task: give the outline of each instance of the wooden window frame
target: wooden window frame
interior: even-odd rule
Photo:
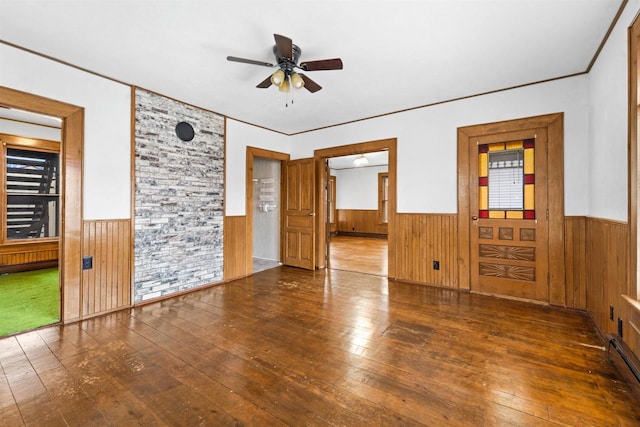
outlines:
[[[337,195],[337,181],[336,176],[330,174],[329,181],[329,192],[328,194],[330,206],[330,213],[329,220],[330,218],[329,224],[336,224],[337,220],[336,193]]]
[[[387,190],[387,199],[384,198],[384,180],[386,179],[388,189],[389,177],[389,172],[379,172],[378,175],[378,224],[388,224],[389,214],[389,196]],[[387,214],[387,221],[384,221],[385,217],[384,212],[384,202],[386,202]]]
[[[0,142],[2,142],[2,155],[0,161],[0,168],[3,172],[0,175],[0,187],[6,189],[7,182],[6,175],[6,169],[7,165],[6,161],[8,149],[14,149],[61,154],[60,143],[56,141],[24,137],[6,134],[0,134]],[[15,239],[8,240],[7,235],[7,198],[8,195],[5,190],[5,197],[3,198],[0,218],[2,225],[0,232],[0,245],[5,246],[13,245],[36,244],[54,242],[58,242],[60,236],[39,238]],[[58,189],[58,204],[60,205],[62,198],[61,189]],[[62,211],[59,207],[58,220],[60,223]],[[62,167],[60,158],[58,168]]]

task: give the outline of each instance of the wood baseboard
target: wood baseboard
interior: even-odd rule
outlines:
[[[338,231],[335,235],[342,236],[361,237],[376,238],[383,239],[387,239],[388,235],[386,234],[370,233],[352,232]]]
[[[45,261],[41,261],[30,263],[10,265],[4,265],[0,266],[0,274],[22,272],[35,270],[56,267],[58,266],[58,260],[49,260]]]

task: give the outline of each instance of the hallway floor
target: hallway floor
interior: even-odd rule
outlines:
[[[370,274],[387,277],[388,273],[388,244],[386,239],[346,236],[332,236],[330,242],[330,268],[333,269],[365,273]]]

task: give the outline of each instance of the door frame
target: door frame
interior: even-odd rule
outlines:
[[[60,322],[64,324],[82,319],[81,255],[82,250],[83,166],[84,108],[32,94],[0,86],[0,104],[7,107],[55,117],[62,119],[62,136],[60,144],[61,172],[61,202],[59,254],[60,301],[61,299]]]
[[[547,128],[548,202],[548,216],[549,304],[566,306],[564,243],[564,119],[563,112],[544,115],[498,122],[460,127],[457,132],[458,202],[458,250],[459,256],[458,273],[460,289],[470,290],[470,276],[472,267],[470,261],[470,223],[471,219],[470,204],[470,169],[469,148],[470,144],[475,144],[475,137],[540,128]]]
[[[637,15],[628,31],[628,142],[628,178],[628,226],[629,232],[626,292],[622,293],[636,300],[640,298],[640,290],[637,283],[638,279],[638,233],[640,217],[638,213],[638,204],[640,200],[638,193],[638,182],[639,178],[638,169],[640,151],[638,145],[638,123],[640,116],[640,108],[638,102],[640,97],[638,93],[639,87],[638,65],[640,54],[640,20]]]
[[[388,250],[388,278],[396,279],[396,267],[395,250],[396,238],[395,227],[397,208],[396,186],[397,172],[397,138],[377,140],[315,150],[314,155],[316,174],[316,208],[317,212],[316,219],[316,268],[326,268],[326,247],[327,243],[326,234],[326,195],[325,190],[327,183],[327,177],[325,171],[325,161],[330,158],[335,157],[381,151],[388,151],[389,195]]]
[[[246,146],[246,191],[245,195],[246,225],[246,257],[247,275],[253,275],[253,166],[255,157],[259,157],[274,160],[279,160],[281,164],[280,175],[280,201],[285,200],[286,192],[284,181],[286,170],[286,162],[290,160],[290,155],[288,154],[269,150],[250,146]],[[283,255],[283,214],[282,203],[280,202],[281,207],[280,212],[280,260],[282,263]]]

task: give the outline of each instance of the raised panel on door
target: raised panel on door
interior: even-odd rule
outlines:
[[[287,203],[285,207],[287,212],[294,211],[298,211],[300,208],[299,198],[300,194],[300,168],[298,164],[293,161],[287,163],[286,191],[287,195],[286,198]]]
[[[314,163],[313,159],[301,159],[287,162],[286,193],[286,199],[284,228],[285,242],[283,264],[308,269],[315,270],[315,258],[314,199],[315,177]]]

